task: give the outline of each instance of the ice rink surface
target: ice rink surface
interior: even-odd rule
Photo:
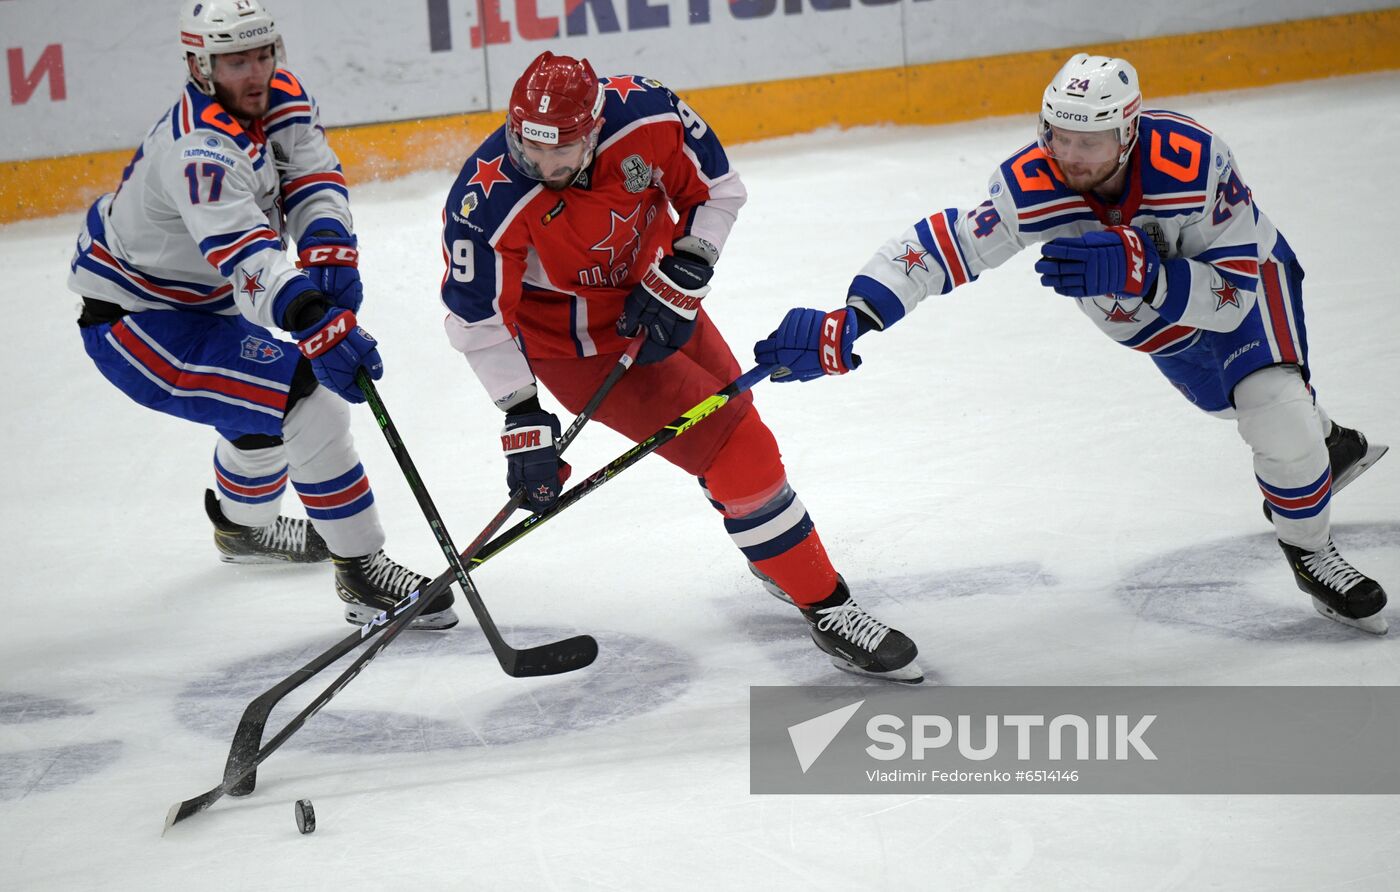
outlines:
[[[6,336],[1,530],[6,568],[0,671],[0,885],[8,889],[1073,889],[1394,889],[1400,882],[1395,798],[1379,796],[751,796],[748,791],[748,685],[859,684],[815,651],[798,616],[755,584],[692,480],[653,456],[478,572],[480,591],[511,642],[525,645],[584,630],[601,641],[598,663],[571,676],[515,681],[499,671],[468,611],[451,633],[406,633],[263,768],[253,797],[224,800],[160,838],[165,809],[216,784],[238,714],[251,698],[347,633],[327,568],[236,568],[217,561],[200,496],[211,480],[212,432],[141,409],[111,388],[84,357],[65,280],[79,215],[0,227]],[[1038,285],[1030,251],[858,345],[866,366],[851,376],[799,385],[760,384],[754,393],[834,560],[864,604],[917,640],[930,685],[1392,685],[1400,683],[1400,631],[1379,640],[1321,620],[1295,586],[1260,512],[1248,451],[1231,424],[1199,414],[1162,380],[1147,358],[1109,342],[1065,299]],[[1302,261],[1315,384],[1330,415],[1378,441],[1400,446],[1400,283],[1392,209],[1400,195],[1400,73],[1146,103],[1195,115],[1229,142],[1258,203],[1287,236]],[[1031,114],[962,126],[831,131],[733,148],[750,193],[706,303],[742,360],[792,304],[831,308],[878,243],[939,208],[975,206],[994,165],[1034,136]],[[467,543],[505,499],[498,415],[441,332],[439,212],[451,171],[353,188],[367,297],[361,320],[380,339],[387,370],[381,392],[458,544]],[[1338,547],[1359,567],[1400,593],[1400,458],[1388,457],[1332,502]],[[442,558],[367,409],[358,408],[354,428],[397,559],[435,575]],[[580,474],[600,466],[628,445],[602,427],[589,427],[569,457]],[[297,834],[291,803],[313,798],[320,829]],[[311,697],[307,689],[274,714],[271,731]]]

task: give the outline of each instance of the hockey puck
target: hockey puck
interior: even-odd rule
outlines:
[[[294,807],[295,817],[298,829],[301,834],[310,834],[316,830],[316,821],[314,809],[311,800],[307,799],[296,800]]]

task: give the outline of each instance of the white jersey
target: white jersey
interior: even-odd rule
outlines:
[[[179,310],[242,316],[263,327],[276,328],[288,300],[312,286],[285,253],[289,236],[298,239],[330,222],[350,233],[352,228],[346,185],[337,159],[325,140],[316,105],[289,71],[278,70],[272,78],[268,113],[245,130],[215,100],[188,83],[179,101],[157,122],[134,155],[116,192],[103,196],[90,208],[72,265],[69,287],[82,295],[116,304],[130,311]]]
[[[1114,206],[1069,188],[1042,149],[1031,143],[1002,164],[990,178],[988,199],[972,210],[949,209],[935,213],[884,244],[851,284],[847,301],[885,328],[897,321],[929,294],[944,294],[1001,264],[1029,245],[1121,224],[1139,227],[1152,239],[1162,261],[1155,289],[1143,298],[1107,294],[1077,299],[1080,309],[1113,340],[1145,353],[1168,356],[1192,346],[1204,331],[1234,331],[1255,306],[1260,274],[1275,275],[1277,264],[1264,265],[1271,257],[1283,262],[1294,260],[1290,247],[1254,203],[1226,143],[1190,118],[1166,111],[1143,111],[1138,136],[1123,197]]]

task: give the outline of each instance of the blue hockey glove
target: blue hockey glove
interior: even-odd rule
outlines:
[[[342,235],[326,230],[317,230],[315,234],[304,236],[299,243],[299,258],[297,264],[310,279],[314,286],[337,306],[355,312],[359,310],[364,297],[358,266],[357,238],[352,235]]]
[[[554,505],[569,475],[570,466],[559,459],[556,443],[560,435],[560,422],[554,414],[540,410],[509,413],[500,439],[508,463],[507,480],[508,489],[512,494],[523,489],[525,497],[523,507],[535,512],[543,512]]]
[[[852,352],[853,344],[859,333],[855,310],[848,306],[828,313],[816,309],[796,308],[789,310],[777,329],[769,337],[756,342],[754,349],[755,360],[760,364],[780,366],[770,378],[776,382],[806,381],[826,375],[841,375],[858,368],[862,360]]]
[[[332,305],[318,322],[293,334],[303,355],[309,360],[316,377],[321,384],[351,403],[363,402],[365,398],[355,380],[356,371],[363,366],[372,380],[379,380],[383,374],[383,365],[374,339],[359,326],[353,311]]]
[[[692,337],[701,300],[709,291],[708,283],[713,274],[713,268],[698,257],[684,253],[666,256],[650,266],[626,299],[623,312],[616,322],[616,332],[623,337],[633,337],[643,332],[647,340],[638,353],[635,363],[642,365],[660,362],[682,347]]]
[[[1042,257],[1034,269],[1041,274],[1041,283],[1066,296],[1081,297],[1116,294],[1131,297],[1142,297],[1154,290],[1160,267],[1159,256],[1150,238],[1138,227],[1116,226],[1075,238],[1057,238],[1042,246]]]

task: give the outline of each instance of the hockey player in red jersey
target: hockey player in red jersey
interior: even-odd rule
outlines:
[[[641,440],[739,375],[737,360],[703,308],[714,267],[747,194],[714,132],[687,104],[657,81],[632,74],[597,78],[589,62],[545,53],[532,62],[513,88],[506,122],[468,158],[446,201],[443,246],[447,268],[442,285],[448,336],[505,417],[507,482],[512,492],[524,487],[529,509],[545,510],[560,493],[559,419],[539,402],[538,381],[569,411],[578,413],[634,337],[645,338],[635,364],[603,401],[593,417],[633,440]],[[734,541],[771,592],[799,606],[814,640],[844,670],[905,682],[921,681],[914,643],[858,606],[834,568],[806,511],[788,483],[776,442],[746,393],[698,428],[658,450],[664,458],[697,477]]]
[[[383,371],[376,344],[355,321],[363,297],[345,179],[321,129],[316,104],[293,74],[282,66],[285,53],[277,25],[258,0],[186,0],[182,6],[180,40],[189,78],[177,101],[152,128],[126,168],[117,191],[95,201],[80,233],[68,286],[84,298],[79,324],[86,351],[104,376],[138,404],[217,429],[220,436],[213,455],[215,486],[204,498],[218,550],[225,562],[335,562],[335,587],[351,623],[364,624],[427,581],[388,557],[372,490],[351,438],[347,403],[364,401],[354,376],[361,367],[377,380]],[[414,627],[443,630],[457,622],[449,591],[425,607]],[[279,516],[279,505],[289,480],[306,508],[309,521]],[[298,244],[300,262],[294,265],[285,251],[288,238]],[[281,340],[268,329],[286,330],[298,343]]]
[[[1217,417],[1233,419],[1253,452],[1255,477],[1296,582],[1326,617],[1378,634],[1385,633],[1385,592],[1341,557],[1330,535],[1329,498],[1381,456],[1387,447],[1371,443],[1359,432],[1336,425],[1316,403],[1310,381],[1302,301],[1303,272],[1289,244],[1257,206],[1225,141],[1189,117],[1163,110],[1142,111],[1136,70],[1125,60],[1079,54],[1067,62],[1044,91],[1037,140],[1017,151],[992,174],[987,200],[972,210],[939,210],[884,244],[850,285],[846,306],[831,313],[799,308],[790,311],[777,330],[754,346],[758,361],[780,364],[777,380],[804,380],[851,371],[860,361],[851,352],[856,337],[895,324],[929,294],[945,294],[1033,244],[1044,242],[1036,268],[1043,284],[1068,297],[1111,339],[1148,355],[1172,384],[1197,407]]]

